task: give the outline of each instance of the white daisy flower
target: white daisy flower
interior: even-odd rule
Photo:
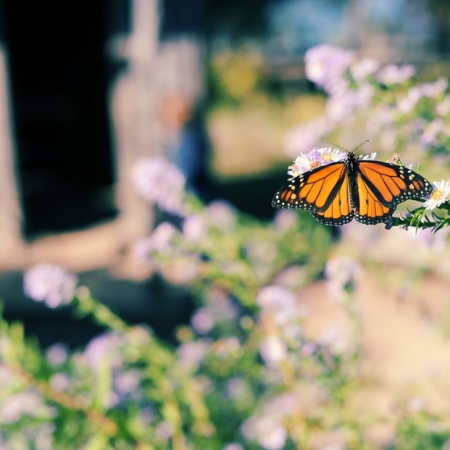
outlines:
[[[376,156],[377,153],[372,151],[370,155],[362,155],[358,157],[358,159],[363,160],[375,160]]]
[[[327,148],[323,148],[318,150],[322,153],[322,161],[323,161],[321,165],[324,165],[333,162],[337,162],[342,160],[346,158],[347,154],[336,148],[335,149]]]
[[[450,193],[450,181],[441,180],[440,182],[433,182],[434,188],[433,190],[424,204],[427,209],[431,210],[440,205],[445,201]]]

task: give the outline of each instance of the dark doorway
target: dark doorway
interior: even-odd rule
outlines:
[[[115,176],[111,147],[107,105],[108,69],[105,51],[105,41],[107,37],[107,2],[65,2],[58,0],[39,2],[32,0],[2,0],[2,25],[9,56],[13,114],[13,131],[16,139],[19,186],[24,216],[24,234],[29,237],[44,232],[64,231],[89,225],[97,221],[113,217],[116,213],[113,191]]]

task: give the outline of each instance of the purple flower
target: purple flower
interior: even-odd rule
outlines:
[[[26,295],[35,301],[40,302],[45,302],[48,307],[55,308],[61,305],[70,303],[74,296],[78,280],[77,276],[68,271],[60,266],[52,264],[42,263],[27,270],[24,275],[24,291]]]
[[[239,400],[245,397],[249,396],[250,391],[249,387],[247,383],[243,378],[237,377],[233,377],[227,381],[226,388],[227,395],[232,399]]]
[[[65,373],[56,373],[51,376],[50,381],[50,385],[54,390],[62,392],[63,391],[67,391],[67,390],[70,386],[70,380],[69,376]]]
[[[277,230],[283,233],[297,226],[298,222],[298,216],[293,210],[287,209],[282,210],[278,210],[275,216],[274,221],[274,225]]]
[[[45,416],[51,416],[53,415],[49,407],[46,406],[41,396],[30,389],[25,391],[19,392],[2,398],[0,402],[0,424],[13,424],[19,421],[24,416],[34,417]]]
[[[214,327],[215,323],[215,319],[212,313],[209,308],[199,308],[193,316],[191,320],[192,325],[195,330],[200,334],[205,334],[209,332]]]
[[[416,72],[416,68],[411,65],[405,65],[401,66],[395,65],[387,65],[382,69],[378,72],[377,77],[378,80],[385,85],[402,84],[409,80]]]
[[[208,231],[208,227],[205,219],[203,215],[199,214],[194,214],[187,217],[184,221],[182,225],[182,229],[183,233],[187,240],[195,242],[198,242],[204,239],[207,235]]]
[[[292,348],[298,347],[303,333],[302,321],[308,312],[306,307],[298,302],[295,295],[289,290],[283,287],[274,285],[262,288],[257,295],[257,304],[262,307],[260,314],[262,323],[269,322],[275,327],[279,336],[269,336],[261,346],[261,351],[263,358],[268,365],[279,356],[286,352],[287,347]]]
[[[58,366],[63,364],[67,361],[68,355],[68,350],[66,345],[61,343],[57,343],[49,347],[46,351],[46,358],[50,365],[54,366]]]
[[[285,141],[285,146],[287,155],[293,158],[300,154],[308,152],[310,149],[318,146],[323,137],[333,129],[334,125],[328,117],[320,117],[320,118],[300,124],[289,131],[286,136]]]
[[[344,81],[343,75],[349,68],[354,58],[353,53],[334,46],[325,44],[312,48],[305,53],[305,70],[307,78],[315,83],[329,93],[336,91]]]
[[[215,321],[235,321],[239,314],[239,310],[235,303],[231,300],[227,293],[219,288],[213,286],[208,289],[206,294],[207,308],[212,315]]]
[[[449,96],[445,96],[445,98],[440,102],[436,105],[436,113],[441,116],[446,116],[450,111],[450,98]]]
[[[334,162],[340,161],[346,157],[347,154],[337,149],[325,148],[321,148],[317,149],[315,148],[306,153],[302,153],[295,159],[294,163],[288,169],[288,174],[293,178],[312,169]]]
[[[230,231],[235,225],[237,220],[235,211],[232,205],[226,201],[222,200],[218,200],[213,202],[207,207],[207,211],[211,219],[213,224],[220,230],[225,231]]]
[[[170,252],[172,244],[172,241],[178,233],[177,227],[168,222],[162,222],[155,228],[150,236],[140,239],[134,244],[133,253],[138,260],[148,262],[150,254],[153,252],[164,253]]]
[[[327,114],[330,118],[337,122],[348,121],[349,117],[357,110],[358,105],[358,101],[357,97],[356,92],[352,91],[348,91],[341,95],[334,95],[329,98],[326,106]]]
[[[207,354],[211,347],[211,341],[206,339],[202,339],[197,341],[191,342],[186,342],[181,345],[177,350],[177,354],[180,362],[185,365],[194,368],[198,367],[203,359]]]
[[[343,256],[337,256],[327,261],[325,269],[325,275],[327,280],[327,284],[330,292],[333,296],[338,299],[342,297],[345,291],[354,289],[355,282],[360,277],[362,270],[358,262],[353,259]]]
[[[270,335],[261,341],[260,346],[260,353],[263,360],[267,367],[272,368],[276,367],[286,358],[287,354],[287,347],[284,341],[280,340],[282,339],[276,335]]]
[[[438,97],[446,91],[448,87],[448,80],[445,78],[441,78],[439,79],[433,83],[426,83],[421,85],[420,88],[422,92],[425,97],[433,98],[437,98]]]
[[[271,417],[266,417],[251,417],[245,421],[242,427],[242,431],[246,439],[257,440],[261,447],[267,450],[282,450],[285,446],[287,437],[287,432],[283,425],[279,421],[275,420]]]
[[[128,370],[123,372],[119,372],[116,376],[114,382],[114,387],[118,394],[123,396],[124,395],[133,393],[137,390],[141,381],[141,373],[137,370]]]
[[[84,352],[84,357],[89,366],[94,369],[98,369],[101,365],[102,362],[108,361],[112,367],[119,367],[122,362],[122,358],[120,355],[119,347],[122,343],[122,336],[115,332],[106,332],[92,339],[87,346]]]
[[[333,355],[341,355],[348,352],[350,353],[353,350],[352,345],[353,345],[348,335],[344,330],[337,328],[331,328],[324,331],[318,340],[322,345],[326,346]]]
[[[374,89],[369,83],[361,86],[359,90],[348,90],[330,97],[327,103],[327,113],[330,118],[337,122],[347,121],[352,114],[368,106],[374,94]]]
[[[272,398],[265,403],[262,409],[263,414],[267,417],[272,417],[282,419],[286,417],[295,415],[298,410],[301,404],[299,394],[293,391],[289,391],[278,395]]]
[[[283,287],[279,286],[272,285],[261,288],[259,292],[256,299],[256,303],[262,308],[266,310],[276,311],[282,309],[289,309],[293,310],[296,306],[297,301],[295,295],[289,290]]]
[[[244,448],[240,443],[234,442],[235,443],[230,443],[225,445],[222,449],[223,450],[244,450]]]
[[[301,350],[301,354],[305,356],[309,356],[315,353],[318,347],[316,343],[311,341],[310,342],[306,342],[302,345]]]
[[[406,114],[412,112],[415,107],[421,98],[422,98],[423,94],[422,90],[419,87],[415,86],[408,90],[406,95],[400,98],[397,103],[397,108],[400,113]]]
[[[289,166],[288,170],[288,174],[293,178],[301,174],[323,165],[326,164],[322,156],[322,149],[314,148],[307,153],[303,153],[298,156],[295,160],[293,165]]]
[[[156,204],[163,210],[172,213],[177,214],[181,213],[184,194],[185,182],[185,177],[177,167],[165,158],[159,157],[148,157],[140,159],[136,164],[132,172],[132,179],[137,193],[147,201],[152,204]]]
[[[161,440],[167,442],[172,436],[174,432],[173,425],[166,421],[163,421],[158,424],[155,428],[155,435]]]
[[[396,109],[390,105],[386,104],[381,104],[377,108],[372,109],[372,114],[368,116],[368,125],[367,125],[369,133],[373,134],[377,134],[383,131],[390,131],[389,129],[394,122],[394,118]]]
[[[438,118],[426,124],[420,137],[420,142],[424,145],[434,145],[437,143],[439,134],[442,133],[445,128],[445,122],[440,118]]]
[[[246,256],[252,261],[252,265],[258,265],[263,266],[268,263],[270,263],[275,259],[278,254],[278,249],[274,242],[266,241],[261,241],[260,239],[254,240],[249,240],[245,246]],[[253,268],[256,269],[256,267]]]
[[[417,230],[414,228],[409,228],[409,235],[414,239],[420,242],[420,243],[424,248],[432,250],[436,252],[442,252],[446,250],[447,244],[448,235],[450,234],[450,228],[447,227],[440,230],[439,229],[439,233],[434,233],[431,228]]]
[[[377,71],[379,67],[379,63],[375,60],[370,58],[365,58],[355,62],[350,69],[351,74],[355,81],[362,82]]]

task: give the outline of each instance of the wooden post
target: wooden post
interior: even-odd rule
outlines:
[[[10,93],[8,75],[7,52],[5,46],[0,43],[0,100],[0,143],[0,268],[5,269],[16,266],[18,261],[23,260],[25,247],[21,233],[21,223],[22,217],[17,185],[16,166],[14,155],[14,141],[11,129],[11,103],[9,93]]]

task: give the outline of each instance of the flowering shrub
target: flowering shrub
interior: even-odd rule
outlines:
[[[77,277],[64,269],[58,266],[43,263],[36,266],[26,272],[24,279],[24,290],[27,296],[31,297],[36,301],[44,301],[48,307],[52,308],[68,303],[72,300],[77,282]]]
[[[208,450],[281,449],[447,448],[450,439],[449,422],[420,405],[399,402],[396,420],[389,423],[390,433],[382,444],[370,434],[373,427],[390,421],[365,406],[355,404],[353,395],[367,381],[360,366],[361,344],[361,320],[352,298],[364,270],[357,258],[336,254],[328,258],[333,243],[328,229],[291,210],[278,211],[272,223],[264,223],[238,212],[227,202],[215,201],[206,207],[184,189],[183,175],[166,160],[149,158],[138,163],[133,175],[137,190],[145,199],[178,219],[159,223],[150,235],[135,244],[135,256],[169,282],[189,289],[197,304],[189,325],[180,326],[177,331],[178,344],[172,347],[160,341],[147,325],[131,326],[90,295],[88,287],[78,285],[78,278],[63,268],[47,264],[31,268],[24,276],[24,290],[29,297],[52,308],[64,305],[104,326],[106,331],[82,348],[71,351],[59,343],[43,351],[24,337],[22,326],[0,319],[0,444],[1,448],[72,449],[204,449]],[[326,47],[311,50],[306,56],[307,75],[330,95],[327,124],[319,123],[317,139],[340,127],[344,107],[349,120],[365,119],[368,125],[384,132],[395,131],[395,139],[410,140],[402,130],[409,126],[405,114],[415,115],[406,100],[445,116],[446,88],[443,82],[413,87],[411,77],[414,71],[410,66],[380,68],[374,60],[357,61],[352,53]],[[309,338],[304,326],[310,312],[302,301],[300,290],[324,274],[332,301],[340,303],[351,325],[346,334],[332,331],[317,339]],[[440,182],[424,205],[420,225],[436,229],[447,225],[448,217],[434,214],[436,207],[448,212],[448,182]],[[299,155],[288,171],[292,176],[343,156],[339,151],[304,150],[293,134],[289,141]],[[436,153],[447,140],[444,127],[422,146]],[[382,109],[397,121],[377,122],[370,118],[369,105],[383,119]],[[402,109],[391,99],[396,96],[405,100]],[[428,219],[424,211],[432,209],[433,215]],[[417,122],[424,131],[429,123]]]
[[[449,145],[450,130],[447,124],[450,117],[450,96],[448,92],[448,80],[443,78],[431,83],[414,83],[412,78],[416,72],[415,67],[408,65],[399,66],[393,65],[382,67],[377,61],[366,58],[359,59],[351,52],[327,44],[310,49],[305,55],[306,73],[309,78],[328,95],[326,107],[326,116],[300,126],[287,135],[287,146],[289,154],[294,157],[300,153],[304,153],[330,137],[335,140],[346,141],[351,135],[353,142],[356,135],[362,132],[361,141],[369,138],[372,148],[387,152],[402,151],[413,152],[423,158],[430,154],[445,152]]]
[[[411,65],[389,65],[382,67],[376,60],[365,58],[359,59],[352,52],[329,45],[322,45],[310,49],[305,56],[305,69],[307,77],[328,95],[325,116],[297,127],[288,134],[286,144],[288,154],[296,159],[293,168],[288,173],[293,176],[330,161],[324,161],[319,149],[309,150],[328,140],[348,140],[350,133],[353,142],[356,134],[362,131],[361,140],[368,139],[372,148],[392,153],[400,150],[423,160],[432,155],[444,155],[449,160],[450,129],[447,124],[450,119],[450,96],[447,79],[443,78],[431,83],[414,83],[412,79],[417,70]],[[418,208],[405,217],[393,218],[391,225],[407,227],[411,224],[417,228],[430,228],[436,231],[450,224],[450,203],[446,200],[450,192],[449,181],[434,182],[434,189],[422,208]],[[336,150],[332,156],[333,161],[343,159],[344,155]],[[395,152],[389,162],[398,164],[400,157]],[[435,211],[429,217],[425,210],[433,210],[440,209],[439,213]]]

